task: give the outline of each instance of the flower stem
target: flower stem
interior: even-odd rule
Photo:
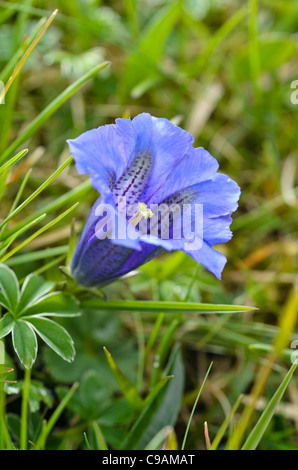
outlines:
[[[25,373],[23,390],[22,397],[21,418],[20,441],[20,449],[22,450],[26,450],[27,448],[27,440],[28,442],[27,435],[28,413],[29,395],[30,387],[31,373],[31,369],[29,368],[25,368]]]
[[[0,450],[10,449],[10,450],[14,449],[7,427],[6,423],[5,414],[6,409],[5,396],[5,390],[4,388],[5,380],[2,380],[2,378],[0,375]],[[4,366],[5,364],[5,345],[3,340],[0,340],[0,364]]]

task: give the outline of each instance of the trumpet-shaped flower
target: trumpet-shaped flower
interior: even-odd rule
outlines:
[[[230,229],[231,215],[237,208],[240,191],[239,187],[232,179],[218,171],[218,162],[204,148],[194,148],[192,136],[166,119],[153,117],[145,112],[131,119],[116,118],[116,123],[93,129],[68,142],[79,174],[90,174],[92,186],[101,194],[92,208],[71,262],[70,268],[73,276],[79,284],[89,287],[104,285],[135,269],[165,251],[182,250],[220,279],[226,260],[225,256],[212,247],[228,241],[233,237]]]

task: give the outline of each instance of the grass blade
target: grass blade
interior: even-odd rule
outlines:
[[[211,363],[204,378],[203,382],[200,388],[193,407],[191,412],[187,426],[183,440],[182,447],[181,445],[181,450],[184,450],[188,434],[191,422],[197,405],[198,401],[200,397],[205,384],[209,374],[213,363]]]
[[[20,72],[21,69],[31,53],[39,41],[42,36],[50,25],[54,19],[58,12],[57,8],[51,15],[48,20],[44,25],[39,33],[29,47],[17,65],[9,79],[0,96],[0,104],[4,102],[3,101],[7,92],[11,86],[14,80]]]
[[[98,299],[91,298],[83,303],[89,307],[95,307],[99,308],[101,307],[106,310],[135,311],[144,312],[142,311],[150,312],[154,312],[158,311],[179,313],[202,313],[206,314],[217,313],[243,312],[251,310],[258,310],[253,307],[229,305],[222,305],[186,302],[164,301],[157,301],[121,300],[110,300],[106,302],[103,302]]]
[[[68,249],[68,245],[63,245],[65,246],[60,246],[32,252],[25,253],[17,256],[5,263],[9,266],[17,266],[23,264],[29,263],[33,261],[37,261],[41,259],[43,260],[47,258],[52,258],[61,255],[66,256]]]
[[[216,450],[222,439],[231,420],[233,416],[237,410],[240,404],[242,399],[242,395],[240,395],[231,410],[227,417],[225,419],[215,437],[211,445],[209,450]]]
[[[70,203],[74,200],[78,201],[83,199],[86,194],[90,191],[91,187],[90,179],[78,186],[59,197],[58,197],[51,202],[45,205],[39,210],[35,211],[33,215],[25,218],[25,219],[15,225],[14,230],[18,229],[38,216],[45,212],[49,214],[59,209],[63,206]],[[11,235],[11,230],[8,230],[8,234]]]
[[[14,211],[18,204],[31,173],[32,169],[29,169],[29,170],[26,174],[21,184],[17,194],[12,204],[8,214],[9,215]],[[1,228],[0,233],[0,241],[3,239],[5,231],[7,227],[7,223]],[[29,223],[35,220],[37,218],[33,218],[33,220],[30,220]],[[22,228],[29,225],[25,223]],[[13,231],[13,235],[16,231],[19,231],[17,230]],[[44,214],[40,214],[41,217]]]
[[[0,174],[4,171],[8,169],[22,158],[28,153],[28,149],[21,150],[18,154],[13,157],[0,167]]]
[[[142,405],[142,399],[139,394],[136,388],[126,377],[120,370],[114,360],[112,356],[104,346],[104,350],[108,363],[113,374],[120,387],[123,394],[130,403],[136,408],[140,408]]]
[[[53,181],[71,162],[73,158],[74,157],[70,156],[45,182],[40,185],[38,189],[31,194],[23,203],[14,210],[1,222],[0,227],[1,228],[2,227],[25,207],[34,199]]]
[[[46,216],[46,214],[43,214],[31,222],[21,229],[16,232],[15,234],[4,240],[0,243],[0,256],[2,256],[7,250],[12,243],[21,235],[35,225],[42,221]]]
[[[4,256],[0,259],[0,263],[4,262],[29,243],[37,237],[53,226],[65,217],[73,210],[76,208],[79,203],[77,203],[48,224],[36,232],[26,240],[12,250],[6,255]]]
[[[48,422],[44,425],[41,433],[38,439],[34,448],[34,450],[41,450],[44,448],[46,441],[47,438],[57,421],[63,411],[79,386],[79,383],[75,382],[69,391],[62,400],[50,418]]]
[[[30,138],[53,113],[58,109],[78,90],[90,79],[97,75],[101,71],[105,68],[110,65],[110,62],[104,62],[93,68],[73,83],[68,87],[54,100],[36,117],[26,129],[6,150],[2,155],[0,159],[0,163],[4,161],[8,158],[14,153],[17,148]]]
[[[293,374],[297,367],[298,363],[296,360],[283,380],[281,384],[272,398],[266,407],[256,425],[248,437],[241,450],[255,450],[268,426],[273,416],[277,406],[282,398],[285,391],[291,379]]]

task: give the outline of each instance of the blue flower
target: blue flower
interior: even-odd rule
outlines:
[[[218,172],[218,162],[204,148],[194,148],[192,136],[166,119],[153,117],[144,112],[133,119],[117,119],[115,124],[107,125],[88,131],[68,142],[78,173],[90,175],[92,185],[100,194],[90,213],[70,265],[72,275],[79,284],[89,287],[104,285],[135,269],[167,250],[183,250],[220,279],[226,261],[225,256],[211,247],[231,240],[232,234],[230,230],[231,214],[237,209],[240,190],[237,184],[227,176]]]

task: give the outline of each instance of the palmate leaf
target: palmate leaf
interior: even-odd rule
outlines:
[[[14,323],[12,333],[13,346],[22,364],[27,368],[31,368],[36,358],[38,346],[36,336],[33,329],[31,325],[25,321],[19,320]]]
[[[20,299],[18,306],[18,314],[24,310],[27,309],[34,304],[43,296],[47,294],[54,288],[55,284],[54,282],[46,281],[40,276],[35,274],[31,274],[27,276],[23,284],[21,292]]]
[[[14,272],[4,264],[0,264],[0,303],[8,312],[4,315],[0,321],[0,339],[12,332],[13,346],[17,355],[21,362],[26,368],[31,368],[36,358],[38,345],[36,334],[54,351],[65,360],[69,361],[73,360],[75,353],[73,341],[69,334],[63,327],[51,320],[44,317],[51,316],[69,317],[79,315],[79,304],[70,294],[66,294],[59,292],[50,292],[54,287],[56,283],[49,281],[45,281],[42,277],[35,274],[31,274],[26,277],[20,293],[18,280]]]
[[[4,264],[0,264],[0,288],[2,295],[0,301],[7,309],[11,311],[15,311],[18,303],[20,294],[19,289],[19,285],[18,280],[14,272]]]
[[[0,320],[0,339],[4,337],[12,331],[14,324],[14,319],[12,314],[10,313],[6,313]],[[0,294],[0,299],[1,297],[1,292]]]
[[[59,355],[65,360],[69,362],[73,360],[75,355],[74,343],[68,332],[60,325],[46,318],[36,317],[30,317],[30,324],[45,343]]]
[[[22,314],[27,318],[35,316],[51,316],[68,317],[72,317],[80,315],[79,304],[75,298],[70,295],[59,292],[52,292],[41,297],[26,307]]]

